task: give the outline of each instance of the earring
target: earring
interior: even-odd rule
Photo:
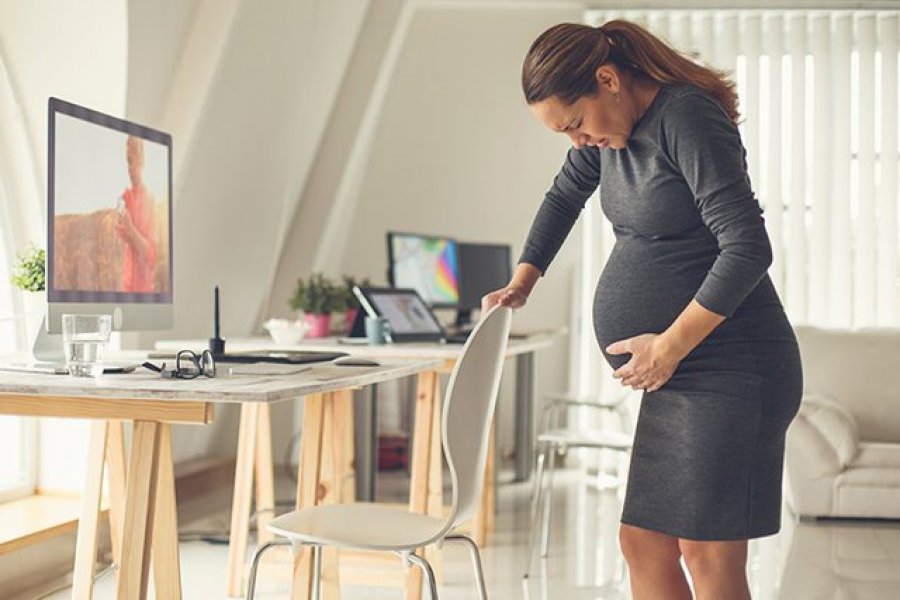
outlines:
[[[617,91],[615,94],[615,100],[617,104],[618,104],[620,100],[619,94]]]

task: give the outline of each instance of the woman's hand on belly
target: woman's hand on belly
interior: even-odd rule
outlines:
[[[659,389],[671,378],[680,363],[680,359],[663,342],[658,334],[648,333],[615,342],[606,348],[606,352],[611,355],[628,354],[632,355],[629,361],[613,373],[614,378],[621,379],[622,386],[629,386],[636,390],[641,389],[651,392]]]

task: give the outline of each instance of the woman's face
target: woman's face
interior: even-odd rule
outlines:
[[[583,96],[569,106],[555,96],[543,100],[530,105],[532,111],[540,121],[552,130],[567,134],[576,148],[592,145],[601,148],[610,147],[616,149],[625,149],[635,122],[633,102],[630,95],[622,92],[620,78],[613,68],[603,65],[597,71],[598,92],[591,96]]]

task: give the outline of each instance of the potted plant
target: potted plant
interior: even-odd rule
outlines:
[[[290,309],[303,312],[303,319],[308,328],[307,332],[308,338],[325,337],[330,333],[331,313],[343,308],[342,299],[339,289],[321,273],[314,273],[308,279],[298,278],[294,293],[289,301]]]
[[[44,292],[46,288],[46,255],[44,250],[32,245],[17,254],[17,260],[13,268],[12,283],[15,287],[27,292]]]
[[[17,253],[17,259],[13,266],[11,281],[12,285],[22,291],[23,309],[27,331],[31,332],[36,331],[45,312],[46,296],[46,254],[44,249],[32,245]]]
[[[358,300],[353,292],[354,286],[367,287],[372,286],[370,281],[367,277],[358,282],[354,277],[345,275],[343,278],[343,286],[339,289],[340,293],[342,308],[345,312],[345,319],[344,326],[345,334],[349,334],[358,312],[361,308]]]

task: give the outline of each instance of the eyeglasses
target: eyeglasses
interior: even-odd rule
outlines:
[[[205,350],[199,355],[190,350],[181,350],[176,355],[176,360],[175,369],[166,369],[166,362],[159,366],[149,362],[142,363],[143,367],[158,373],[164,378],[181,379],[193,379],[202,375],[213,379],[216,375],[216,366],[212,354],[209,350]]]

